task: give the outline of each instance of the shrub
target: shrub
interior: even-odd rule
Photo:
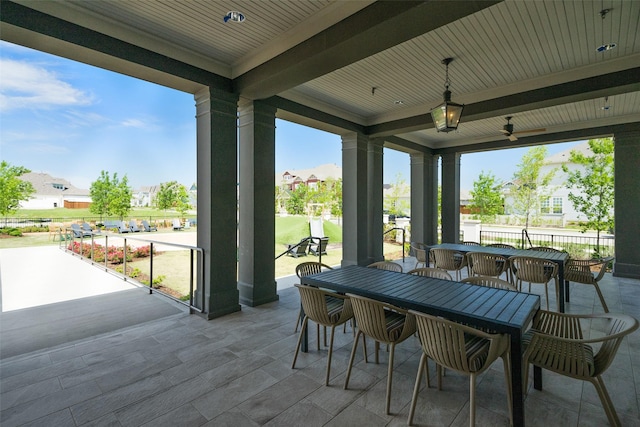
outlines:
[[[140,258],[149,257],[151,252],[151,247],[152,246],[148,245],[147,246],[143,246],[136,248],[133,252],[133,257],[136,258]],[[156,251],[154,248],[154,255]]]

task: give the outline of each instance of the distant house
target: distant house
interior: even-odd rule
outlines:
[[[51,209],[60,207],[75,208],[87,208],[91,203],[90,190],[80,189],[74,186],[68,181],[62,178],[53,177],[45,173],[36,173],[32,172],[20,176],[21,180],[29,182],[33,185],[35,192],[29,200],[20,202],[21,209]]]
[[[301,185],[306,185],[310,188],[316,188],[318,183],[327,181],[329,179],[337,180],[342,178],[342,171],[341,167],[334,164],[325,164],[313,168],[300,170],[288,170],[276,176],[276,184],[280,186],[283,190],[295,191],[296,188]]]
[[[160,189],[160,185],[154,185],[152,186],[146,186],[140,187],[140,189],[132,193],[131,205],[134,207],[151,207],[156,196]]]
[[[571,172],[582,168],[584,166],[569,162],[570,155],[571,151],[576,151],[581,153],[586,156],[591,156],[593,154],[587,141],[566,150],[547,157],[544,161],[544,165],[539,172],[542,177],[555,169],[554,175],[548,187],[541,192],[549,194],[540,200],[540,210],[539,215],[544,219],[560,222],[564,225],[568,221],[586,220],[582,214],[576,211],[568,197],[570,193],[575,193],[577,190],[570,189],[566,186],[567,176],[562,170],[562,166],[566,165]],[[503,185],[503,192],[505,195],[505,210],[507,214],[513,212],[510,208],[511,200],[508,194],[515,182],[508,182]]]

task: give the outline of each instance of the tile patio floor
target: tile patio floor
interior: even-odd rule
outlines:
[[[315,333],[311,332],[310,353],[300,355],[295,370],[290,367],[297,336],[293,331],[299,303],[296,288],[281,286],[279,301],[254,308],[243,306],[242,311],[211,321],[178,310],[151,321],[135,322],[129,326],[3,359],[0,363],[0,423],[1,427],[23,426],[318,426],[386,426],[405,425],[420,352],[416,340],[410,339],[397,347],[390,416],[384,414],[387,352],[381,351],[380,364],[364,363],[359,351],[349,390],[342,390],[352,339],[351,331],[337,333],[329,387],[323,385],[327,350],[315,350]],[[525,400],[527,426],[607,426],[607,419],[592,384],[566,378],[544,371],[544,391],[531,390]],[[640,332],[635,332],[624,341],[613,364],[606,373],[605,381],[624,426],[640,426]],[[414,425],[431,426],[468,426],[468,379],[449,370],[444,378],[442,392],[432,388],[421,391]],[[500,360],[477,381],[477,426],[508,426],[503,370]],[[608,274],[601,283],[611,310],[640,317],[640,281],[615,278]],[[594,292],[588,286],[573,285],[569,312],[602,311]],[[150,305],[167,305],[166,300],[140,290]],[[78,322],[101,322],[96,314]],[[45,324],[56,319],[40,318]],[[35,339],[30,335],[24,335],[23,340]]]

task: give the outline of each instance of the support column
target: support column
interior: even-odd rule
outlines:
[[[437,170],[437,156],[426,153],[410,153],[411,195],[411,241],[423,243],[430,245],[438,243],[437,234],[438,217],[437,194],[438,181]]]
[[[369,243],[368,234],[370,229],[368,223],[368,194],[367,177],[368,140],[364,135],[356,133],[350,133],[342,136],[343,189],[343,255],[342,266],[353,265],[367,265],[369,260]]]
[[[614,266],[614,276],[626,277],[640,279],[640,251],[638,251],[638,241],[640,241],[640,186],[638,186],[638,165],[640,165],[640,132],[618,132],[614,135],[615,145],[614,157],[615,161],[615,252],[616,258]]]
[[[369,142],[368,147],[367,159],[368,185],[368,193],[367,198],[369,203],[368,216],[369,229],[368,232],[369,238],[368,263],[380,261],[384,260],[383,249],[383,144],[383,140],[375,140]]]
[[[449,243],[458,243],[460,240],[460,221],[459,217],[460,207],[460,153],[449,153],[442,156],[442,183],[441,210],[442,216],[441,220],[442,226],[442,242]]]
[[[255,306],[274,301],[278,299],[275,277],[275,125],[275,108],[256,101],[252,102],[242,100],[239,107],[240,171],[239,216],[240,220],[239,237],[239,281],[240,303],[250,306]]]
[[[200,262],[204,264],[204,283],[199,285],[195,297],[195,304],[205,311],[208,320],[239,310],[237,283],[237,262],[235,256],[237,241],[237,212],[236,208],[237,192],[237,148],[236,129],[238,96],[232,94],[205,89],[195,94],[197,127],[197,177],[198,199],[197,213],[198,217],[197,236],[197,245],[205,251]]]

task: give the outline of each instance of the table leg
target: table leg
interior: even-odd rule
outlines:
[[[301,351],[305,353],[309,352],[308,351],[308,328],[309,327],[305,328],[303,332],[300,332],[303,334],[303,338],[301,344]],[[300,316],[302,321],[303,321],[304,317],[305,317],[304,310],[301,303],[300,310],[302,311]]]
[[[534,366],[534,388],[537,390],[542,390],[542,370],[539,366]]]
[[[564,279],[564,262],[558,262],[558,273],[559,299],[557,302],[558,306],[558,310],[561,314],[565,312],[565,299],[568,303],[569,299],[569,289]]]
[[[524,407],[524,399],[522,375],[522,350],[520,332],[516,331],[511,334],[510,337],[511,346],[510,353],[511,377],[512,401],[512,405],[513,423],[515,427],[521,426],[525,426]]]

